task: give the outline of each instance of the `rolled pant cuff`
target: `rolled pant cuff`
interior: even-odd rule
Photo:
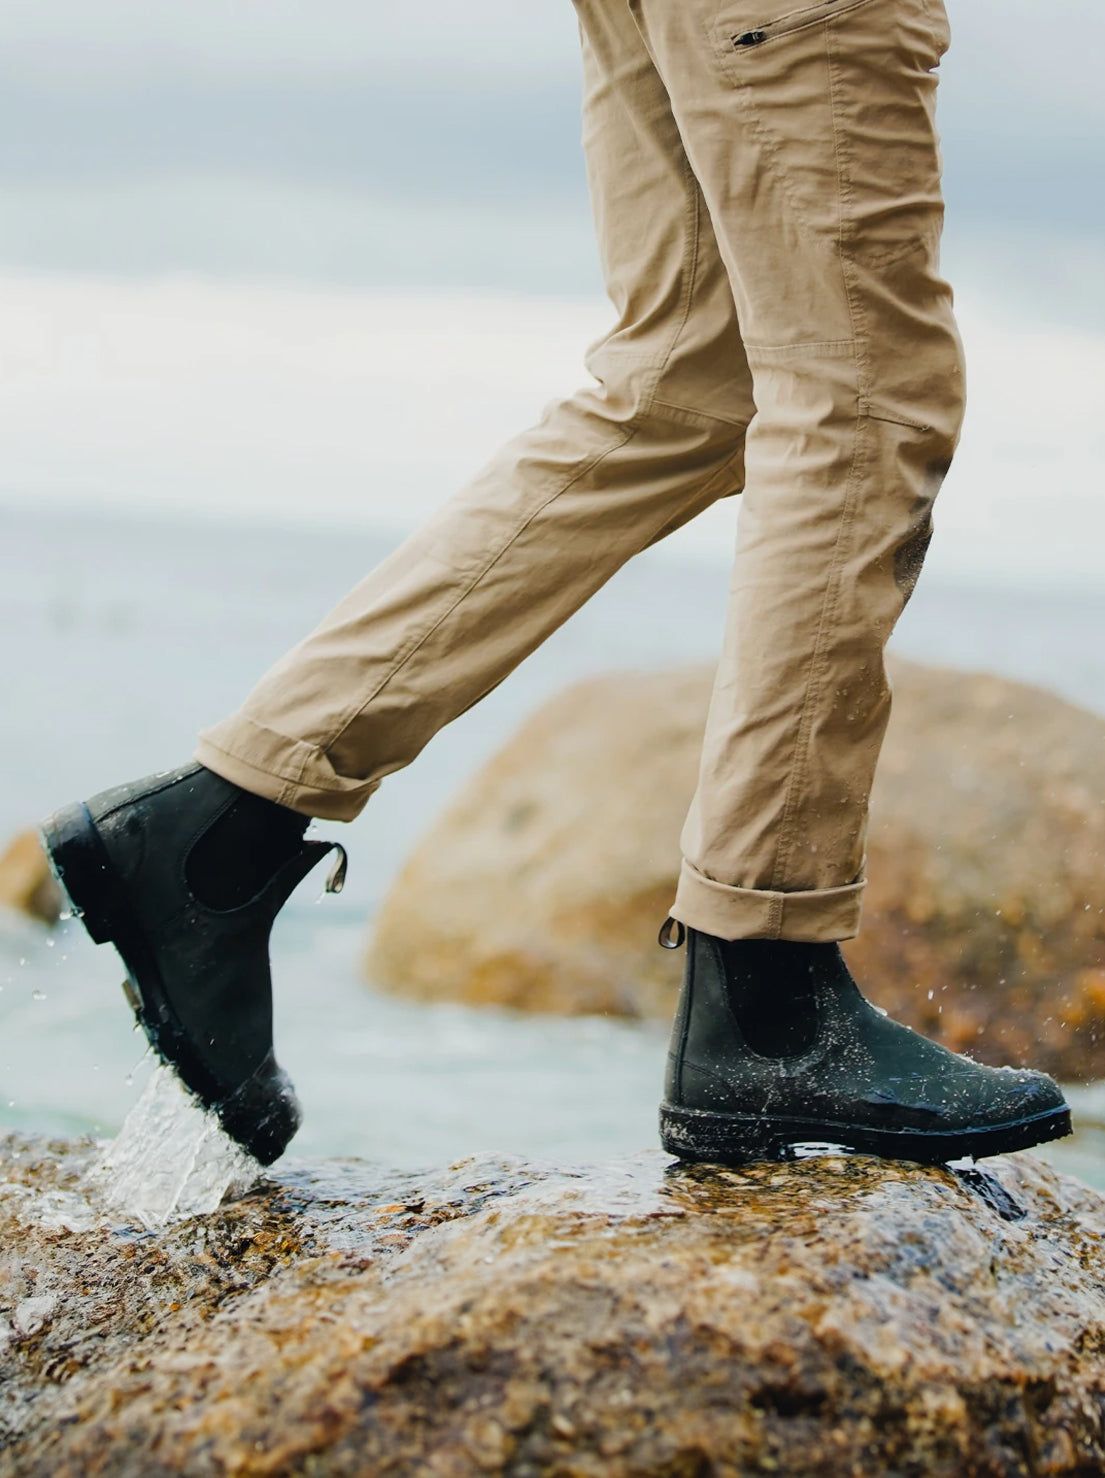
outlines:
[[[807,942],[837,942],[858,934],[865,881],[833,889],[787,892],[744,889],[721,884],[706,877],[684,861],[671,916],[688,927],[723,939],[760,938]]]
[[[235,785],[308,816],[337,821],[353,821],[379,786],[379,780],[366,781],[339,775],[331,767],[324,753],[316,747],[269,729],[239,715],[201,733],[193,756],[198,762]]]

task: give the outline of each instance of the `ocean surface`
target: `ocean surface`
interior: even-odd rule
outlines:
[[[320,899],[321,880],[309,879],[279,921],[274,941],[278,1051],[296,1082],[307,1113],[296,1154],[361,1155],[398,1165],[439,1163],[481,1150],[586,1160],[652,1144],[666,1029],[599,1018],[564,1020],[499,1011],[411,1005],[374,992],[361,973],[363,947],[374,910],[407,852],[458,786],[542,700],[576,679],[604,671],[713,658],[717,649],[728,575],[724,561],[676,557],[660,549],[633,563],[503,686],[434,741],[413,768],[392,778],[352,827],[317,827],[318,834],[340,835],[352,854],[346,893]],[[235,706],[261,670],[390,548],[395,537],[363,526],[268,526],[0,505],[0,840],[73,798],[188,758],[195,730]],[[110,949],[96,949],[74,922],[52,932],[8,916],[0,919],[0,1125],[48,1132],[114,1134],[148,1078],[150,1063],[122,999],[119,967]],[[1083,583],[1075,587],[925,580],[899,628],[894,647],[903,655],[1037,682],[1089,708],[1105,713],[1105,590]],[[1055,1150],[1055,1160],[1105,1184],[1102,1092],[1091,1088],[1078,1099],[1086,1129],[1076,1145]]]

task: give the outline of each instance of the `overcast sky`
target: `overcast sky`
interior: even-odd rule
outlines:
[[[392,69],[480,79],[558,78],[575,66],[575,19],[569,0],[421,0],[415,7],[388,0],[197,0],[151,7],[146,0],[6,0],[0,15],[0,48],[22,76],[147,80],[152,75],[292,81],[367,76]],[[1101,90],[1094,69],[1105,34],[1105,10],[1098,0],[999,0],[949,0],[958,43],[985,54],[990,72],[1040,97],[1102,118]]]
[[[140,506],[303,509],[305,486],[320,513],[414,519],[458,483],[501,438],[533,417],[544,398],[574,388],[582,346],[609,320],[599,290],[579,139],[578,36],[569,0],[316,0],[4,0],[0,7],[0,297],[6,330],[0,362],[0,496],[94,502],[105,497]],[[958,289],[972,366],[972,416],[957,471],[943,496],[946,562],[1070,572],[1082,557],[1097,571],[1101,545],[1105,350],[1105,0],[950,0],[956,43],[943,71],[942,114],[950,210],[946,262]],[[472,301],[455,289],[517,289],[525,298]],[[687,536],[729,547],[706,522]],[[427,397],[426,364],[440,377]]]
[[[597,286],[579,145],[576,25],[570,0],[423,0],[415,7],[384,0],[203,0],[157,5],[140,0],[6,0],[0,11],[0,264],[141,272],[188,269],[233,275],[264,273],[353,282],[496,286],[579,293]],[[1105,95],[1098,76],[1105,47],[1105,2],[1097,0],[950,0],[956,46],[945,66],[942,106],[953,253],[1072,314],[1105,319],[1099,283],[1105,224]]]

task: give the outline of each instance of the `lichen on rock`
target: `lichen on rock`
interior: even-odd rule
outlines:
[[[599,1167],[562,1168],[485,1157],[421,1175],[352,1162],[283,1168],[245,1200],[154,1234],[116,1219],[68,1232],[57,1216],[39,1221],[36,1205],[82,1195],[94,1147],[7,1139],[0,1155],[0,1315],[10,1332],[0,1360],[3,1478],[194,1475],[502,1475],[625,1478],[780,1473],[792,1478],[1001,1477],[1017,1474],[1092,1475],[1105,1469],[1105,1201],[1026,1155],[993,1162],[972,1175],[852,1156],[730,1170],[681,1166],[654,1152]],[[11,1314],[31,1300],[47,1315],[21,1332]]]

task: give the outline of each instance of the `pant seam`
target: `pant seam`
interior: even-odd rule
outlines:
[[[626,445],[638,431],[637,417],[625,423],[624,430],[605,450],[581,464],[573,476],[542,501],[513,531],[492,556],[463,587],[456,597],[407,652],[388,670],[374,689],[344,718],[325,744],[318,745],[321,754],[339,741],[351,725],[408,664],[439,629],[480,584],[526,530],[545,510],[614,453]]]
[[[866,394],[870,370],[866,349],[866,333],[860,333],[860,315],[848,269],[847,255],[844,248],[851,194],[843,163],[837,108],[836,72],[831,29],[826,27],[826,50],[840,214],[838,229],[838,249],[842,282],[853,330],[859,394],[853,432],[853,452],[808,673],[790,777],[780,823],[771,886],[781,891],[793,848],[797,799],[808,778],[810,745],[815,699],[819,697],[827,669],[826,638],[837,609],[845,548],[851,533],[864,444],[864,422],[860,414],[860,401]]]
[[[496,556],[484,567],[441,617],[386,675],[367,698],[325,745],[312,746],[317,754],[325,754],[327,747],[337,742],[348,727],[400,672],[434,633],[471,594],[532,522],[581,478],[591,472],[605,460],[628,444],[640,429],[639,417],[626,423],[625,434],[579,472],[567,483],[543,502],[502,547]],[[714,484],[722,482],[743,454],[743,441],[705,481],[699,490],[699,498],[708,495]],[[309,754],[304,756],[299,772],[299,786],[313,788],[312,784],[304,779],[311,758]],[[681,526],[682,522],[666,525],[644,548],[649,547]],[[468,707],[482,700],[483,694]]]
[[[682,268],[684,283],[679,319],[666,351],[642,397],[641,409],[625,424],[625,434],[598,456],[580,467],[572,479],[548,498],[518,527],[507,541],[417,642],[388,672],[377,686],[354,711],[347,716],[329,740],[330,745],[337,743],[353,722],[399,673],[452,614],[473,592],[530,524],[554,501],[604,461],[609,455],[627,445],[649,413],[660,382],[690,317],[698,268],[701,225],[701,204],[698,183],[685,152],[681,147],[681,169],[686,190],[685,228],[687,237]]]
[[[781,933],[783,914],[783,901],[781,895],[770,898],[768,913],[767,925],[772,937],[777,939]]]
[[[756,99],[754,81],[750,81],[744,72],[732,70],[732,60],[721,38],[721,33],[716,24],[706,31],[710,46],[725,83],[734,94],[764,152],[765,163],[796,221],[806,227],[816,238],[822,234],[812,219],[803,200],[791,184],[785,158],[786,142],[771,125],[762,121]],[[838,51],[835,44],[837,29],[830,19],[810,23],[810,29],[820,25],[824,29],[826,61],[830,80],[830,103],[833,120],[834,146],[837,162],[838,187],[841,181],[841,151],[839,145],[839,82]],[[886,268],[926,247],[929,231],[916,237],[879,248],[872,248],[866,255],[871,268]],[[843,241],[846,219],[843,211],[844,199],[841,195],[842,214],[838,227],[838,240]],[[926,16],[926,24],[932,33],[932,19]],[[928,0],[921,0],[927,8]]]
[[[301,758],[296,771],[296,779],[294,783],[295,786],[302,787],[310,758],[308,754],[304,754]],[[290,781],[287,793],[291,792],[292,785]]]
[[[816,341],[786,345],[767,345],[745,344],[745,349],[750,365],[760,365],[785,364],[793,360],[802,361],[813,358],[828,359],[849,358],[855,351],[854,338],[840,340]]]
[[[666,412],[670,415],[660,415],[657,419],[672,419],[685,420],[697,429],[710,429],[717,424],[741,432],[747,432],[749,423],[687,407],[676,403],[654,397],[649,401],[649,413]]]
[[[430,631],[393,666],[356,712],[347,718],[335,737],[315,742],[297,739],[294,763],[290,759],[278,767],[259,762],[246,748],[239,749],[214,742],[208,735],[201,735],[201,743],[212,751],[280,783],[274,799],[295,809],[303,790],[336,795],[348,793],[347,776],[331,779],[312,770],[320,759],[325,760],[327,749],[353,720],[378,695],[440,625],[493,567],[493,561],[484,567]],[[688,502],[716,501],[713,488],[724,485],[743,456],[743,438],[704,479]],[[634,421],[628,424],[627,432],[618,442],[589,463],[577,477],[626,445],[641,427]],[[686,522],[686,518],[676,518],[663,525],[641,548],[646,548],[658,542]],[[574,478],[534,512],[528,524],[575,482]],[[253,727],[280,738],[285,737],[243,713],[242,718]],[[502,556],[527,525],[522,525],[495,558]],[[370,785],[372,791],[378,788],[380,781],[355,781],[359,785]]]
[[[839,72],[831,28],[826,29],[826,64],[829,83],[829,96],[834,156],[836,167],[838,199],[840,206],[838,226],[837,247],[842,286],[849,313],[858,374],[857,389],[861,401],[870,398],[870,365],[868,351],[868,326],[851,272],[852,263],[846,245],[852,222],[853,196],[850,173],[845,166],[845,149],[839,124]]]
[[[212,752],[280,783],[279,797],[292,797],[298,789],[307,789],[337,795],[345,793],[348,787],[339,779],[329,780],[324,777],[313,778],[308,782],[303,778],[308,765],[315,756],[324,752],[319,748],[311,745],[312,753],[305,756],[303,762],[294,772],[298,780],[281,769],[259,761],[242,753],[237,749],[215,742],[205,733],[200,735],[199,745],[203,750]],[[363,782],[355,781],[355,784],[372,785],[375,789],[377,783],[368,781]],[[269,733],[278,733],[261,725],[255,725]],[[202,758],[199,763],[206,764]]]
[[[798,224],[806,229],[814,238],[820,234],[813,221],[808,217],[805,206],[791,184],[783,156],[784,144],[772,128],[762,121],[751,84],[745,77],[736,75],[728,69],[729,58],[721,45],[716,27],[708,27],[706,34],[724,82],[732,91],[753,135],[763,150],[767,173],[774,183]]]
[[[653,408],[660,383],[690,318],[698,270],[701,229],[701,211],[700,188],[684,149],[680,145],[681,167],[686,195],[684,226],[687,237],[682,263],[683,291],[678,320],[666,351],[642,397],[641,417],[648,415]]]

